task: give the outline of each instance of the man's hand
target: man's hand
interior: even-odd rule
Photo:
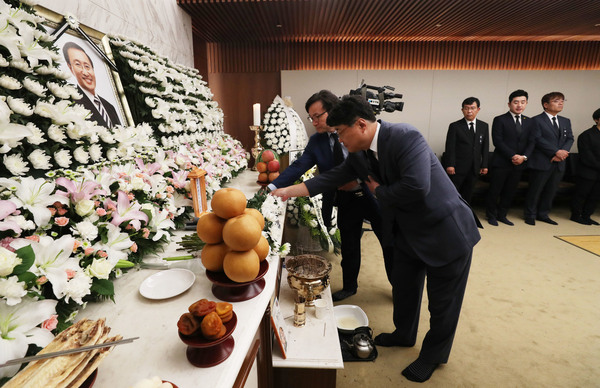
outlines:
[[[524,161],[525,159],[523,155],[519,155],[515,154],[512,158],[511,160],[514,166],[515,165],[520,165],[525,162]]]
[[[371,193],[375,194],[375,191],[378,186],[380,186],[380,184],[373,178],[369,175],[368,180],[365,181],[365,183],[368,187],[371,192]]]
[[[488,169],[486,168],[481,168],[480,171],[480,175],[486,175],[488,173]]]
[[[354,190],[352,189],[358,188],[356,187],[360,185],[359,184],[357,180],[353,180],[339,187],[338,186],[338,190],[345,191]]]
[[[279,197],[284,201],[292,197],[307,196],[309,195],[308,189],[304,183],[300,183],[295,185],[277,189],[272,191],[270,194]]]
[[[559,149],[561,150],[556,151],[555,156],[561,160],[559,161],[562,161],[566,159],[569,155],[569,152],[565,150]]]
[[[448,167],[447,166],[446,171],[448,174],[449,175],[455,175],[455,168],[453,167]]]

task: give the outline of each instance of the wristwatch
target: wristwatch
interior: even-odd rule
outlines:
[[[528,159],[526,155],[523,155],[524,161],[527,161]]]

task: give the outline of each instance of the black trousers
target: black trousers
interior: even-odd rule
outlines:
[[[600,180],[591,180],[579,177],[577,177],[575,191],[574,195],[572,199],[571,210],[572,215],[576,217],[580,217],[589,218],[594,212],[600,199]]]
[[[518,187],[519,182],[521,178],[523,170],[510,167],[495,167],[490,170],[490,184],[486,200],[486,216],[488,219],[505,218],[509,210]]]
[[[341,243],[341,251],[342,259],[341,264],[343,275],[343,289],[348,290],[356,290],[358,286],[358,276],[361,264],[361,239],[363,231],[363,220],[368,220],[382,247],[388,278],[392,270],[387,268],[391,265],[392,257],[392,248],[384,248],[383,240],[382,223],[379,207],[376,200],[371,195],[365,194],[361,191],[357,193],[342,191],[337,191],[336,203],[338,207],[338,227],[340,231]]]
[[[560,171],[557,163],[553,163],[550,169],[546,171],[536,170],[530,170],[529,175],[529,187],[526,198],[525,210],[524,214],[525,218],[544,218],[549,216],[552,205],[558,186],[564,174],[564,170]]]
[[[448,175],[459,193],[467,203],[471,204],[472,197],[474,188],[477,178],[477,176],[470,171],[466,173],[457,173],[453,175]]]
[[[400,235],[395,244],[395,251],[392,275],[393,283],[393,319],[396,330],[395,334],[397,339],[408,346],[416,344],[423,291],[426,277],[427,282],[428,308],[430,312],[430,327],[423,341],[419,357],[426,362],[440,364],[448,361],[458,323],[472,258],[472,250],[448,264],[440,267],[431,267],[416,257]]]

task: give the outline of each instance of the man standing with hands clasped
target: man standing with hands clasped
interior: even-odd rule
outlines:
[[[272,193],[285,199],[290,197],[314,195],[356,178],[363,180],[377,199],[382,210],[384,233],[393,245],[393,261],[391,279],[393,290],[393,321],[396,328],[394,332],[378,334],[374,342],[380,346],[413,347],[416,342],[423,288],[427,277],[428,308],[430,313],[430,328],[426,335],[418,358],[401,372],[410,381],[422,382],[429,379],[438,365],[447,362],[457,326],[471,262],[473,247],[480,239],[473,213],[467,203],[460,196],[436,157],[419,131],[411,125],[377,121],[369,103],[360,95],[345,96],[329,113],[327,124],[336,129],[340,139],[350,153],[344,163],[327,172],[300,184],[276,190]]]
[[[528,161],[528,165],[530,178],[524,214],[525,222],[530,225],[535,225],[535,219],[553,225],[557,225],[556,221],[552,220],[549,215],[559,182],[561,181],[565,171],[566,161],[571,147],[574,142],[570,119],[558,115],[563,109],[565,99],[562,92],[552,92],[543,96],[541,102],[545,111],[534,117],[537,133],[534,150]]]
[[[527,161],[533,151],[535,144],[535,122],[523,114],[528,102],[528,93],[520,89],[510,93],[508,104],[509,111],[504,114],[494,118],[492,126],[492,138],[495,149],[491,163],[490,176],[490,185],[486,201],[486,216],[490,225],[497,226],[498,221],[510,226],[515,224],[507,219],[507,214],[515,194]]]
[[[447,173],[461,195],[470,204],[473,191],[478,176],[487,174],[488,170],[489,144],[489,129],[488,124],[475,118],[480,110],[480,101],[475,97],[470,97],[463,100],[461,109],[464,118],[450,124],[448,129],[443,160]]]

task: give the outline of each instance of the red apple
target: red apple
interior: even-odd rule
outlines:
[[[261,155],[261,158],[263,162],[269,162],[275,159],[273,151],[269,150],[265,150]]]
[[[258,181],[261,182],[269,182],[269,174],[268,174],[265,172],[261,172],[258,177]]]
[[[259,172],[266,172],[267,170],[267,163],[263,162],[258,162],[256,165],[256,170]]]
[[[276,160],[271,160],[273,161],[268,162],[267,166],[267,170],[270,172],[278,172],[280,167],[280,163]]]
[[[268,174],[268,178],[269,182],[271,182],[275,180],[275,179],[279,177],[279,172],[271,172]]]

